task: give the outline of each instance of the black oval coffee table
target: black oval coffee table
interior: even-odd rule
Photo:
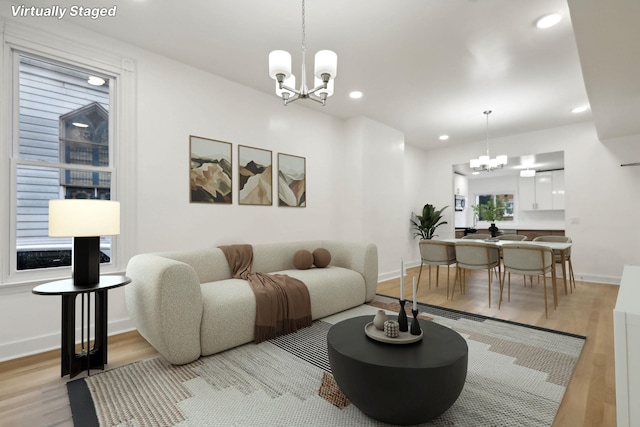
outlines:
[[[355,406],[371,417],[390,424],[407,425],[423,423],[440,415],[453,405],[463,389],[467,374],[468,348],[466,341],[455,331],[430,321],[419,320],[424,335],[422,340],[412,344],[390,344],[377,341],[366,336],[364,330],[365,325],[373,320],[373,316],[361,316],[339,322],[330,328],[327,337],[329,359],[333,375],[339,387]]]

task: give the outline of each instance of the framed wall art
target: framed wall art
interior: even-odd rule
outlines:
[[[278,205],[285,207],[306,207],[306,158],[287,154],[278,153]]]
[[[273,192],[272,179],[273,174],[272,167],[272,151],[240,145],[238,147],[238,200],[240,205],[272,205],[272,196]]]
[[[194,136],[190,136],[190,203],[211,203],[232,204],[232,143]]]

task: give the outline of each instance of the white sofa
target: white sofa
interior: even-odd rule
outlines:
[[[133,281],[125,287],[126,304],[130,315],[140,334],[164,357],[173,364],[183,364],[196,360],[202,355],[208,355],[253,341],[256,304],[253,292],[245,280],[233,279],[225,256],[218,247],[194,250],[143,254],[136,255],[129,261],[126,273]],[[371,301],[375,295],[378,275],[377,247],[372,244],[351,242],[318,240],[310,241],[253,245],[253,272],[286,274],[304,282],[310,293],[312,319],[318,319]],[[303,249],[311,252],[318,248],[326,248],[332,256],[328,267],[299,270],[294,267],[293,258],[296,251]]]

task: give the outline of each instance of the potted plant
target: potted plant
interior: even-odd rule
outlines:
[[[422,215],[417,215],[412,212],[412,218],[410,219],[411,227],[414,231],[414,236],[420,236],[421,240],[431,240],[435,235],[434,233],[436,228],[447,223],[446,221],[441,221],[442,217],[442,212],[449,206],[446,206],[438,210],[431,204],[425,204],[422,210]]]
[[[491,225],[488,230],[490,231],[492,237],[495,238],[499,228],[495,225],[495,221],[503,220],[506,206],[505,206],[504,202],[499,198],[489,200],[485,203],[471,206],[475,214],[479,220],[487,221],[491,223]]]

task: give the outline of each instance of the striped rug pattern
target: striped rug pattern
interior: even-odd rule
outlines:
[[[85,382],[100,426],[199,426],[383,426],[387,425],[366,416],[351,404],[334,382],[327,356],[326,336],[331,325],[349,317],[376,313],[379,307],[392,307],[394,300],[378,295],[374,303],[329,317],[293,334],[258,344],[248,344],[181,366],[170,365],[160,357],[142,361],[77,380]],[[437,322],[455,330],[465,338],[469,346],[469,363],[467,381],[460,397],[448,411],[425,426],[547,426],[551,425],[584,343],[584,337],[561,334],[458,312],[443,312],[421,304],[420,311]]]

